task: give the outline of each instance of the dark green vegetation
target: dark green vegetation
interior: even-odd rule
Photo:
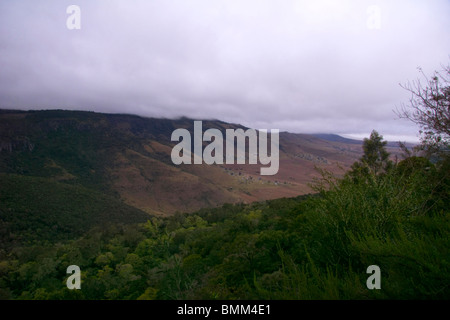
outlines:
[[[50,244],[62,240],[76,239],[92,228],[108,224],[145,222],[149,215],[118,200],[102,193],[87,189],[81,186],[75,186],[53,181],[49,179],[0,173],[0,258],[4,258],[5,254],[15,247],[24,245],[43,244]]]
[[[419,157],[412,157],[374,173],[369,170],[354,170],[340,180],[323,170],[322,177],[315,186],[319,194],[287,199],[281,199],[246,205],[225,205],[221,208],[201,210],[193,214],[177,214],[168,218],[150,218],[146,223],[93,228],[78,239],[47,245],[39,243],[16,246],[0,263],[0,293],[2,298],[23,299],[450,299],[450,283],[449,164],[448,159],[436,164]],[[81,290],[68,290],[65,285],[67,265],[79,265],[83,273]],[[366,270],[369,265],[378,265],[381,270],[381,290],[368,290],[366,286]],[[370,161],[360,161],[358,168],[373,165]]]
[[[192,125],[190,120],[155,120],[131,116],[59,111],[33,112],[2,112],[0,117],[0,298],[5,299],[450,299],[450,227],[449,218],[450,164],[447,145],[428,159],[411,153],[401,162],[393,162],[386,152],[386,144],[376,130],[362,145],[362,156],[343,177],[338,178],[324,166],[318,169],[322,176],[314,183],[315,194],[246,204],[232,204],[164,217],[145,213],[137,208],[162,204],[158,202],[141,202],[134,206],[124,204],[152,196],[168,203],[198,197],[210,202],[214,195],[222,195],[234,180],[220,167],[189,171],[196,167],[176,168],[170,164],[169,136],[174,128]],[[281,164],[293,171],[307,162],[304,151],[315,152],[312,146],[319,140],[311,140],[307,148],[298,143],[308,143],[309,136],[300,141],[296,135],[286,134],[280,144],[286,159],[294,150],[299,155]],[[70,290],[66,287],[67,269],[71,264],[81,267],[81,290]],[[381,290],[370,290],[366,287],[367,269],[372,264],[381,268]],[[214,122],[224,130],[227,124]],[[217,197],[215,205],[226,199]],[[270,192],[280,190],[272,185]],[[186,199],[179,196],[187,191]]]

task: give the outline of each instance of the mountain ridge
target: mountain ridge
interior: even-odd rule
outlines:
[[[176,212],[190,212],[205,207],[213,207],[228,203],[250,202],[302,195],[313,192],[309,185],[318,175],[314,167],[319,166],[338,174],[347,168],[361,156],[361,145],[348,142],[346,138],[330,141],[314,135],[280,132],[280,170],[275,176],[259,176],[260,166],[245,164],[203,165],[174,165],[171,160],[171,150],[176,143],[171,141],[171,134],[175,129],[184,128],[192,133],[194,119],[182,117],[176,119],[150,118],[127,114],[111,114],[88,111],[59,110],[0,110],[0,173],[5,173],[48,178],[63,183],[83,186],[118,198],[127,204],[153,215],[170,215]],[[223,132],[227,129],[248,129],[247,127],[218,120],[202,120],[204,129],[215,128]]]

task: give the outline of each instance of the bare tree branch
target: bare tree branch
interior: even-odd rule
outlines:
[[[441,147],[448,148],[450,139],[450,66],[443,67],[441,72],[435,71],[431,79],[426,76],[421,68],[418,69],[427,83],[423,84],[420,79],[405,84],[400,86],[411,93],[411,97],[408,104],[402,104],[400,111],[398,108],[395,112],[399,118],[407,119],[419,125],[421,129],[422,139],[423,144],[430,147]]]

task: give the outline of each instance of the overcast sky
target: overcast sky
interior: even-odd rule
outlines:
[[[419,65],[428,75],[450,61],[450,0],[351,1],[251,0],[79,0],[62,1],[24,0],[11,1],[0,0],[0,107],[18,109],[72,109],[162,117],[188,116],[197,119],[212,118],[259,128],[308,133],[333,133],[367,136],[373,128],[389,139],[415,136],[419,128],[405,120],[397,120],[393,110],[403,102],[408,102],[409,94],[398,85],[420,77]],[[66,8],[73,3],[81,8],[80,29],[68,29]]]

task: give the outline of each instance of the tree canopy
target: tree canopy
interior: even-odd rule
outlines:
[[[359,161],[355,162],[352,166],[352,170],[350,171],[350,175],[355,176],[362,176],[372,175],[376,176],[389,170],[393,166],[392,161],[388,159],[390,155],[385,148],[387,141],[384,141],[382,136],[375,130],[373,130],[369,138],[365,138],[363,142],[363,154]]]

